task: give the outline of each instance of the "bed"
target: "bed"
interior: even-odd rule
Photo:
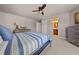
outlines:
[[[41,33],[37,33],[37,32],[18,32],[18,33],[12,33],[10,32],[11,31],[2,26],[4,29],[6,29],[6,31],[3,30],[4,33],[5,33],[5,34],[4,34],[5,36],[3,37],[2,33],[1,32],[2,32],[1,27],[0,27],[0,34],[2,36],[2,39],[3,41],[0,43],[0,53],[1,55],[39,55],[49,44],[51,44],[52,41],[52,38],[50,37],[50,35],[46,35]],[[7,33],[5,33],[7,31]],[[5,37],[5,36],[7,36]],[[6,35],[5,34],[6,34]],[[1,39],[1,38],[0,39]]]

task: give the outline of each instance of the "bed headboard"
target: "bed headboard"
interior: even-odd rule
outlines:
[[[32,31],[29,29],[16,29],[12,31],[14,32],[12,33],[16,33],[25,32]]]
[[[13,29],[13,33],[17,33],[26,32],[31,31],[31,29],[15,29],[14,31]]]
[[[15,30],[14,28],[13,33],[17,33],[24,32],[31,31],[31,29],[27,29],[27,27],[25,26],[21,26],[16,24],[16,21],[14,24],[15,26]]]

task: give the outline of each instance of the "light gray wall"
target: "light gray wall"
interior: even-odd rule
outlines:
[[[29,29],[30,29],[35,32],[36,30],[36,21],[33,19],[29,18],[25,17],[27,18],[19,16],[12,14],[1,12],[0,13],[0,25],[3,25],[11,29],[12,30],[15,28],[14,23],[15,21],[18,25],[25,26]]]
[[[72,11],[71,12],[70,18],[71,17],[70,21],[70,25],[74,26],[75,24],[76,26],[75,21],[75,15],[74,14],[78,12],[79,12],[79,8],[77,8]]]
[[[70,26],[70,13],[65,13],[58,15],[59,21],[58,29],[59,37],[65,38],[65,34],[66,32],[65,31],[66,27]]]
[[[45,20],[42,20],[42,33],[49,34],[52,36],[53,30],[53,29],[50,19],[53,19],[54,16],[57,16],[59,19],[59,28],[58,26],[59,32],[58,30],[59,35],[57,35],[61,38],[64,38],[65,40],[65,36],[66,32],[65,31],[66,27],[70,26],[74,26],[75,24],[75,23],[74,19],[75,21],[74,17],[74,13],[79,12],[79,8],[77,8],[71,11],[67,12],[65,12],[63,13],[50,16]]]
[[[51,35],[53,31],[52,28],[53,30],[52,25],[50,22],[50,19],[53,19],[54,16],[57,16],[59,19],[59,28],[58,26],[59,32],[58,30],[59,35],[57,35],[61,38],[65,38],[65,33],[66,35],[65,28],[69,26],[74,26],[75,24],[75,22],[74,13],[79,12],[79,8],[77,8],[71,11],[59,14],[53,15],[52,18],[46,19],[49,20],[48,23],[47,27],[48,25],[48,35],[50,33]]]
[[[58,29],[58,33],[59,35],[58,36],[62,38],[65,38],[65,28],[71,25],[70,24],[69,21],[70,23],[70,13],[68,12],[64,12],[66,13],[56,14],[58,15],[53,15],[51,19],[53,19],[54,16],[56,16],[60,19],[57,20],[59,20]],[[48,24],[49,22],[48,27],[48,31],[49,29],[48,34],[49,32],[52,36],[53,32],[53,27],[51,23],[50,18],[49,20]]]

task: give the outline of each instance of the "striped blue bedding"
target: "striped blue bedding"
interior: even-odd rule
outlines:
[[[26,55],[33,54],[33,52],[34,52],[41,48],[46,42],[50,40],[51,41],[52,41],[51,37],[48,35],[43,34],[34,32],[26,32],[22,33],[15,33],[13,36],[12,40],[11,40],[4,42],[3,46],[2,44],[2,49],[0,48],[1,49],[0,52],[1,56],[2,54],[7,55]]]

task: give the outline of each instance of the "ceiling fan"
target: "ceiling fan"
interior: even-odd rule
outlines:
[[[44,14],[43,10],[46,6],[46,4],[42,4],[44,5],[38,7],[38,10],[34,10],[31,12],[40,12],[43,16]]]

